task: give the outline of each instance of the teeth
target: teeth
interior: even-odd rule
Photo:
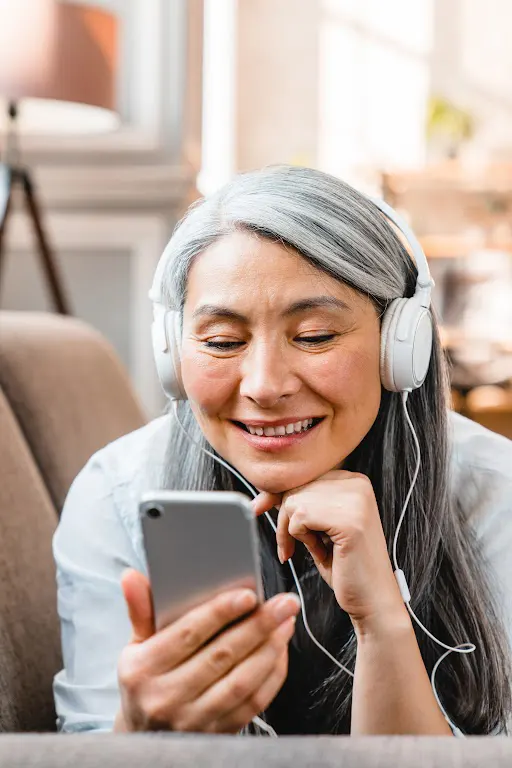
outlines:
[[[287,434],[299,433],[308,429],[312,424],[313,419],[312,418],[286,425],[282,425],[275,427],[265,427],[265,428],[246,425],[249,432],[254,435],[271,437],[276,436],[283,436]]]

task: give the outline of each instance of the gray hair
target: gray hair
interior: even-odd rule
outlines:
[[[408,404],[422,452],[422,465],[399,539],[398,558],[410,584],[412,609],[436,636],[453,645],[470,639],[478,649],[470,655],[450,654],[437,672],[437,688],[450,716],[464,733],[482,734],[505,728],[511,708],[509,651],[475,536],[450,489],[448,425],[448,383],[442,348],[435,328],[432,359],[424,385],[410,394]],[[381,312],[395,298],[414,294],[416,268],[394,229],[373,202],[342,181],[314,169],[277,166],[241,175],[213,195],[194,204],[178,226],[166,250],[161,290],[163,303],[182,310],[185,302],[188,274],[194,259],[220,238],[239,229],[295,249],[308,263],[371,298]],[[414,471],[415,451],[398,394],[383,391],[379,413],[371,429],[343,466],[366,474],[372,481],[390,554],[397,521]],[[298,702],[286,683],[276,700],[308,713],[302,731],[344,733],[350,730],[351,679],[323,661],[299,623],[290,651],[289,678],[300,679],[314,655],[318,675],[312,683],[314,707],[306,699]],[[303,553],[299,568],[308,604],[308,619],[318,639],[346,665],[353,669],[357,650],[351,624],[316,571],[309,556]],[[170,433],[164,486],[176,489],[240,489],[229,473],[191,444],[177,428]],[[271,528],[264,519],[259,519],[266,595],[283,588],[295,589],[275,559]],[[210,449],[186,401],[180,404],[180,416],[191,438]],[[416,636],[428,673],[441,653],[421,632]],[[282,726],[278,709],[273,704],[266,713],[274,727]],[[300,710],[294,716],[300,730]]]
[[[193,205],[174,233],[163,257],[168,267],[164,272],[162,286],[164,302],[171,306],[182,307],[186,297],[187,276],[193,259],[218,239],[238,229],[248,230],[292,247],[318,268],[364,293],[386,301],[405,295],[406,284],[414,269],[410,258],[388,222],[371,201],[346,184],[326,174],[307,168],[274,166],[260,171],[241,175],[214,195]]]

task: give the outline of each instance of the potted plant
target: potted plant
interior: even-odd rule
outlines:
[[[456,105],[442,96],[434,95],[429,99],[427,111],[426,132],[430,150],[429,154],[440,155],[444,159],[456,159],[459,155],[461,147],[474,136],[475,128],[475,119],[470,112]]]

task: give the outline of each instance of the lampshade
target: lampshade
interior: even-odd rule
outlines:
[[[15,100],[18,107],[18,129],[26,133],[49,133],[62,134],[100,132],[117,127],[119,121],[115,111],[115,96],[117,57],[117,27],[115,17],[110,13],[96,7],[55,0],[0,0],[0,128],[5,129],[7,122],[7,104]]]

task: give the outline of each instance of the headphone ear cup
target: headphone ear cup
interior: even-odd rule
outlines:
[[[388,308],[383,319],[381,330],[380,372],[382,385],[389,391],[394,392],[412,391],[422,385],[428,372],[433,342],[433,321],[429,310],[417,301],[416,296],[409,299],[400,298],[393,301]]]
[[[395,346],[394,341],[398,320],[403,307],[408,300],[400,297],[391,302],[384,315],[381,327],[380,366],[380,374],[382,384],[386,390],[393,392],[398,392],[394,382],[393,370]]]
[[[171,369],[172,374],[169,379],[167,390],[167,394],[171,399],[180,400],[188,400],[183,385],[181,370],[181,337],[180,314],[176,311],[166,311],[167,336],[169,344],[169,356],[172,362]]]
[[[183,385],[181,373],[180,317],[178,311],[168,310],[160,305],[155,304],[152,332],[153,348],[156,367],[159,379],[166,396],[172,400],[186,400],[187,398]]]

